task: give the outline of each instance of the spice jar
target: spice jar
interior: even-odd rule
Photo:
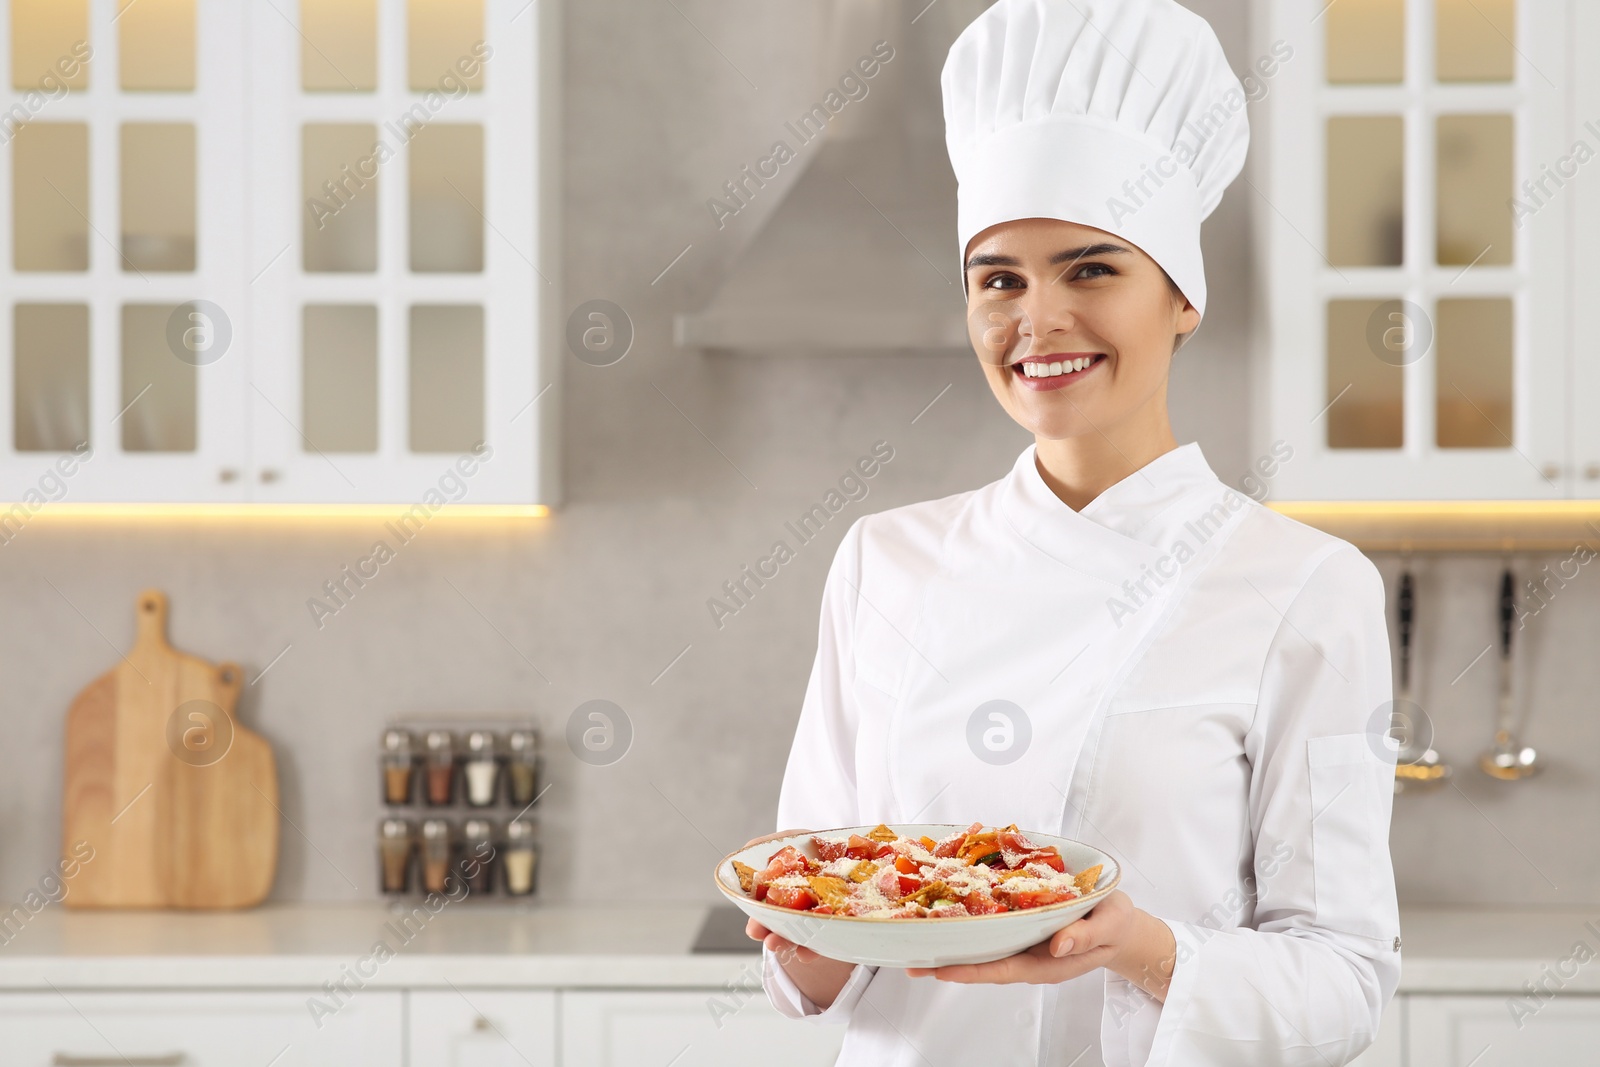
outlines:
[[[427,819],[422,824],[422,886],[425,893],[446,893],[451,855],[451,824],[445,819]]]
[[[458,868],[470,894],[486,894],[492,892],[495,851],[493,845],[493,826],[487,819],[468,819],[463,827]]]
[[[494,804],[498,790],[499,767],[496,757],[496,738],[492,732],[485,730],[473,730],[466,737],[466,747],[467,751],[463,761],[463,770],[467,803],[474,807],[487,807]]]
[[[505,883],[507,894],[515,896],[527,896],[533,893],[536,858],[536,850],[534,842],[535,826],[532,820],[516,819],[507,824],[505,835],[504,858]]]
[[[453,802],[455,771],[454,737],[449,730],[430,730],[425,737],[425,778],[427,803],[431,806],[447,806]]]
[[[408,892],[410,884],[411,859],[414,848],[413,826],[408,819],[391,818],[381,821],[379,832],[380,880],[383,893],[402,894]]]
[[[381,747],[382,757],[384,802],[389,805],[405,805],[411,802],[415,774],[414,737],[408,730],[393,728],[384,731]]]
[[[507,737],[508,757],[505,772],[508,795],[510,803],[522,809],[533,803],[537,793],[538,734],[532,730],[514,730]]]

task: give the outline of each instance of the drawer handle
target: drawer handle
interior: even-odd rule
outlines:
[[[52,1058],[52,1067],[181,1067],[188,1060],[184,1053],[178,1052],[163,1055],[126,1057],[82,1056],[58,1052]]]

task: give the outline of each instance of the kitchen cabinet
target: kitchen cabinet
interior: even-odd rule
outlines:
[[[0,213],[0,501],[33,503],[51,500],[244,500],[248,436],[242,418],[248,385],[241,309],[247,298],[248,204],[238,180],[248,141],[243,133],[246,6],[212,0],[198,4],[202,37],[183,49],[160,47],[148,23],[132,34],[126,62],[137,52],[165,66],[166,93],[131,87],[104,68],[115,46],[114,10],[100,5],[0,4],[0,15],[18,38],[11,76],[0,87],[0,104],[12,118],[0,147],[0,170],[12,179]],[[90,461],[75,464],[65,457],[86,444]],[[198,320],[190,321],[180,307],[193,300]],[[64,80],[72,92],[45,90]],[[179,344],[168,343],[169,321]]]
[[[1567,994],[1541,1004],[1521,994],[1472,995],[1402,994],[1390,1006],[1376,1041],[1351,1067],[1522,1067],[1527,1064],[1576,1067],[1594,1062],[1594,1049],[1600,1046],[1600,996]]]
[[[43,910],[20,931],[10,922],[0,957],[0,1062],[7,1067],[55,1067],[53,1056],[105,1056],[105,1034],[138,1067],[184,1053],[183,1067],[514,1065],[518,1067],[700,1067],[750,1063],[753,1048],[768,1067],[823,1067],[834,1062],[845,1028],[785,1019],[770,1007],[757,983],[758,956],[690,951],[707,912],[700,904],[623,908],[546,903],[531,909],[467,908],[430,924],[423,944],[398,949],[376,972],[358,964],[391,930],[394,915],[384,903],[357,906],[275,905],[231,913]],[[1498,909],[1491,924],[1481,906],[1401,909],[1407,949],[1399,989],[1373,1045],[1354,1062],[1361,1067],[1490,1067],[1494,1064],[1588,1065],[1600,1043],[1600,978],[1573,943],[1594,917],[1584,908]],[[1559,995],[1529,1001],[1530,980]],[[331,1000],[327,983],[357,984]]]
[[[809,1024],[779,1016],[760,989],[643,992],[566,992],[561,997],[561,1064],[566,1067],[744,1067],[756,1059],[765,1067],[824,1067],[833,1063],[843,1042],[844,1027]]]
[[[555,305],[551,248],[552,97],[559,33],[552,34],[550,4],[528,9],[525,0],[490,0],[478,5],[379,0],[369,71],[342,59],[319,79],[301,28],[269,5],[252,7],[253,82],[248,124],[255,146],[251,305],[253,353],[247,416],[252,432],[251,500],[415,503],[431,492],[464,503],[540,503],[549,501],[554,395],[542,395],[556,364],[545,323]],[[349,31],[326,26],[330,39]],[[298,5],[302,21],[315,5]]]
[[[256,1062],[273,1067],[400,1067],[406,1063],[431,1067],[677,1067],[744,1067],[752,1048],[763,1048],[766,1067],[826,1067],[834,1062],[843,1038],[843,1027],[807,1026],[777,1015],[758,988],[607,992],[460,988],[363,991],[333,999],[318,991],[210,993],[81,992],[0,994],[0,1031],[7,1035],[6,1063],[26,1067],[68,1064],[85,1067],[180,1065],[184,1067],[227,1067]]]
[[[1600,301],[1594,298],[1600,290],[1600,168],[1595,161],[1600,155],[1600,65],[1578,62],[1573,73],[1576,119],[1571,149],[1562,156],[1575,173],[1557,193],[1571,193],[1572,241],[1575,253],[1573,292],[1578,295],[1572,305],[1572,389],[1569,404],[1574,445],[1573,474],[1585,496],[1600,496],[1600,421],[1590,415],[1600,404]],[[1576,54],[1593,56],[1600,38],[1600,5],[1580,1],[1574,14]],[[1580,142],[1584,155],[1581,167],[1576,162]]]
[[[556,1067],[556,992],[485,990],[466,988],[450,991],[416,991],[408,994],[407,1030],[409,1063],[431,1067]]]
[[[258,4],[203,0],[188,5],[16,4],[0,0],[0,23],[15,23],[13,75],[0,89],[9,129],[0,142],[0,173],[12,177],[0,216],[0,462],[0,501],[38,508],[52,503],[313,504],[538,504],[554,500],[554,369],[556,139],[559,129],[559,4],[501,0],[457,4],[388,0],[356,5]],[[72,92],[34,89],[66,80]]]
[[[1595,239],[1596,176],[1578,169],[1600,149],[1600,129],[1580,125],[1595,115],[1597,76],[1585,73],[1588,100],[1574,99],[1569,58],[1600,48],[1600,18],[1569,0],[1511,0],[1488,7],[1417,0],[1388,4],[1329,5],[1310,20],[1300,0],[1270,0],[1256,26],[1246,84],[1252,124],[1271,133],[1252,147],[1254,166],[1241,190],[1254,215],[1264,329],[1257,333],[1254,444],[1273,497],[1285,500],[1548,500],[1595,495],[1600,486],[1600,436],[1580,414],[1600,397],[1592,340],[1599,325],[1591,294],[1600,278],[1600,258],[1573,230],[1574,212],[1589,219],[1590,246]]]
[[[1539,1004],[1522,995],[1502,996],[1409,996],[1406,1067],[1446,1067],[1471,1063],[1475,1067],[1520,1067],[1531,1064],[1566,1067],[1593,1063],[1600,1044],[1600,996],[1567,995]],[[1514,1016],[1513,1007],[1523,1009]]]
[[[330,1004],[330,1012],[312,1014],[311,1003],[324,998],[312,992],[182,993],[72,992],[6,994],[0,997],[0,1033],[5,1034],[4,1062],[21,1067],[165,1067],[237,1067],[242,1064],[270,1064],[274,1067],[402,1067],[401,993],[361,990]]]

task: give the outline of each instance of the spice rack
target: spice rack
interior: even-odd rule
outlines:
[[[528,719],[408,721],[390,724],[380,735],[379,794],[385,811],[378,828],[379,886],[385,896],[438,895],[451,899],[530,898],[536,890],[537,816],[530,811],[541,794],[542,765],[539,728]]]

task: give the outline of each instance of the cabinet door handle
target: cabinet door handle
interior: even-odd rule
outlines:
[[[1559,479],[1562,475],[1562,468],[1559,464],[1551,463],[1546,463],[1540,472],[1545,479],[1552,481]]]
[[[1586,479],[1591,480],[1600,479],[1600,463],[1591,462],[1586,467],[1584,473]]]
[[[109,1057],[96,1055],[81,1056],[68,1053],[58,1052],[53,1055],[52,1063],[53,1067],[180,1067],[188,1061],[185,1053],[177,1052],[161,1055],[124,1057],[120,1056]]]

